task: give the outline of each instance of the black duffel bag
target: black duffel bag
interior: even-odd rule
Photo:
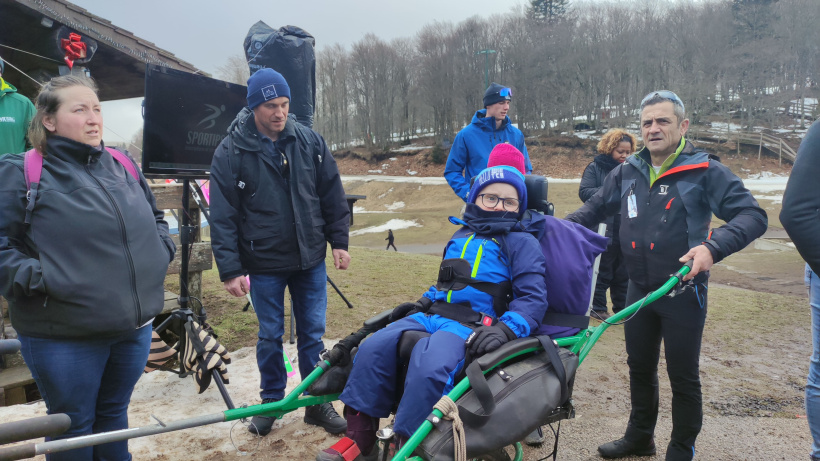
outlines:
[[[470,379],[471,389],[458,400],[459,414],[464,425],[467,457],[472,458],[494,451],[524,439],[528,434],[549,421],[555,410],[570,399],[576,371],[579,363],[577,355],[566,349],[560,348],[547,336],[515,341],[474,361],[467,369],[467,375]],[[454,459],[452,421],[441,419],[415,451],[427,460],[445,461]],[[481,372],[519,349],[536,346],[540,342],[546,352],[531,355],[521,360],[501,365],[486,375]]]

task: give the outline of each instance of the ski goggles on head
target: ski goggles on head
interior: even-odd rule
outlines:
[[[504,98],[506,98],[508,99],[512,97],[512,90],[509,88],[503,88],[499,91],[499,95]]]
[[[685,107],[682,101],[674,92],[667,90],[657,90],[659,91],[654,91],[648,94],[642,99],[640,107],[642,109],[646,106],[648,102],[657,97],[666,100],[673,102],[673,104],[680,106],[681,108],[685,110]]]

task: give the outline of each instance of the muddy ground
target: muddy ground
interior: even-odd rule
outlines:
[[[807,460],[811,441],[805,417],[803,394],[811,347],[810,316],[802,280],[803,264],[795,251],[779,244],[762,242],[730,257],[712,269],[709,308],[701,358],[705,423],[696,447],[698,460]],[[223,423],[133,440],[129,444],[135,460],[313,460],[316,452],[334,443],[339,438],[326,434],[322,429],[303,424],[301,410],[285,416],[268,436],[259,438],[248,433],[242,422]],[[561,424],[558,460],[598,460],[596,446],[622,436],[629,412],[627,367],[621,326],[610,328],[578,371],[573,397],[577,412],[576,417]],[[224,411],[225,407],[213,385],[202,395],[195,394],[192,378],[180,379],[170,373],[152,373],[143,377],[137,385],[130,411],[131,427],[155,424],[152,414],[165,422]],[[258,403],[258,378],[253,349],[246,347],[233,352],[229,390],[237,405]],[[662,460],[671,428],[671,396],[663,358],[660,367],[660,416],[656,432],[658,456],[637,459]],[[13,421],[46,413],[42,402],[0,409],[0,421]],[[347,174],[363,174],[373,163],[340,159],[340,168]],[[551,437],[542,448],[525,448],[525,460],[542,460],[552,449]],[[578,176],[590,158],[575,161],[567,177]],[[298,384],[295,376],[288,381],[291,388]],[[287,345],[291,358],[295,356],[294,346]],[[408,162],[405,169],[414,171],[409,159],[399,159]],[[771,169],[762,164],[756,168]]]
[[[702,354],[701,368],[704,396],[704,428],[698,440],[696,460],[785,460],[806,459],[811,442],[803,408],[803,391],[810,349],[809,313],[802,284],[802,265],[795,251],[776,246],[774,250],[749,248],[714,267],[710,293],[710,302]],[[224,423],[132,440],[130,446],[135,460],[243,460],[312,460],[316,452],[339,439],[301,421],[301,410],[285,416],[270,435],[260,439],[248,433],[242,422]],[[578,371],[573,398],[577,409],[576,417],[561,424],[558,460],[597,460],[596,445],[621,436],[628,416],[627,371],[621,326],[607,331]],[[154,372],[143,377],[137,386],[130,410],[131,427],[156,424],[151,414],[166,422],[223,411],[225,407],[213,385],[202,395],[195,394],[192,378],[180,379],[172,374]],[[257,371],[252,347],[234,351],[229,390],[237,405],[257,403]],[[656,433],[659,455],[641,459],[662,460],[670,430],[671,395],[665,374],[661,371],[660,417]],[[42,402],[0,409],[0,420],[12,421],[46,413]],[[539,449],[526,448],[525,460],[542,459],[552,448],[552,440]],[[297,384],[296,376],[289,381],[290,388]],[[293,346],[288,345],[291,357],[295,357]]]

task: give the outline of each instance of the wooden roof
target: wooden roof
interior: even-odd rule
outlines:
[[[0,54],[7,62],[3,77],[18,88],[21,93],[33,97],[38,90],[38,85],[11,67],[11,63],[40,82],[58,74],[58,66],[65,64],[53,52],[53,45],[50,41],[55,29],[64,25],[74,32],[97,41],[98,47],[92,59],[85,65],[98,84],[100,100],[114,100],[143,96],[145,67],[149,63],[189,72],[200,72],[195,66],[145,40],[78,6],[63,0],[0,0]]]

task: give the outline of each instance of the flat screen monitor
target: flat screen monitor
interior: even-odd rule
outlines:
[[[242,108],[246,106],[246,87],[199,75],[155,65],[147,65],[145,80],[143,152],[142,167],[146,177],[185,178],[207,178],[215,149],[226,135],[228,127]]]

